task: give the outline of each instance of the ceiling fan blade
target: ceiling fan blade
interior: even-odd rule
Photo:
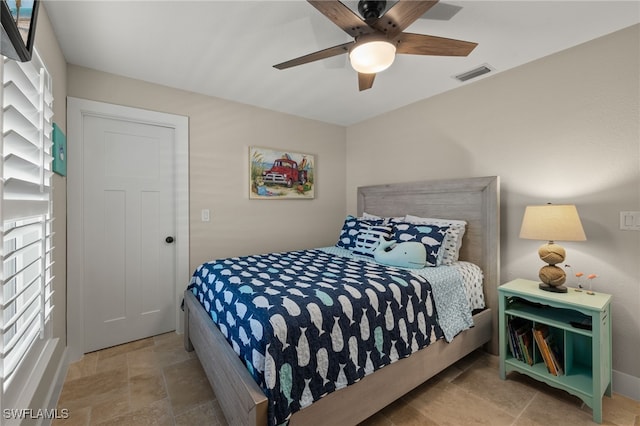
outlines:
[[[447,56],[468,56],[478,43],[420,34],[403,33],[398,37],[399,42],[396,49],[396,53],[405,54]]]
[[[421,1],[399,0],[396,4],[391,7],[384,15],[377,19],[367,23],[374,28],[384,33],[390,39],[394,38],[436,4],[438,3],[438,0],[428,1]]]
[[[352,45],[356,42],[353,41],[342,44],[319,51],[296,58],[279,64],[274,65],[273,67],[281,70],[284,69],[300,65],[335,56],[348,52],[351,45]]]
[[[350,9],[338,0],[308,0],[308,2],[335,24],[352,37],[356,37],[363,34],[367,34],[374,31],[357,15]]]
[[[363,91],[369,89],[373,86],[373,84],[376,74],[370,74],[358,73],[358,77],[359,91]]]

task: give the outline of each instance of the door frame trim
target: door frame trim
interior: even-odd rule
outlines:
[[[180,334],[184,331],[183,317],[180,307],[184,289],[190,277],[189,254],[189,117],[94,101],[67,96],[67,128],[68,132],[67,161],[67,331],[68,361],[73,362],[81,359],[84,353],[84,304],[83,291],[84,273],[83,202],[83,121],[85,116],[93,116],[161,126],[174,129],[175,183],[175,227],[176,231],[175,240],[176,250],[175,283],[174,293],[176,310],[175,315],[176,332]]]

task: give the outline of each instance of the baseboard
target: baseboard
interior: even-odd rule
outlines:
[[[65,418],[65,413],[59,413],[55,410],[57,406],[58,402],[64,383],[67,374],[69,363],[67,358],[68,354],[66,346],[59,362],[50,388],[48,392],[46,407],[49,411],[54,413],[53,418],[45,418],[39,426],[50,426],[54,417]]]
[[[51,354],[48,358],[48,363],[42,375],[37,391],[34,395],[29,405],[38,415],[21,423],[21,426],[25,426],[32,424],[39,426],[47,426],[51,425],[53,419],[61,417],[55,410],[66,374],[68,366],[67,357],[67,349],[62,339],[51,339],[54,344]]]
[[[613,370],[612,373],[613,390],[614,392],[637,401],[640,401],[640,378],[632,376],[628,374]]]

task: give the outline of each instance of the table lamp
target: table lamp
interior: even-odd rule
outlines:
[[[549,204],[537,206],[526,206],[519,237],[524,239],[547,240],[548,242],[539,248],[538,253],[541,259],[548,264],[542,267],[539,272],[539,277],[542,282],[538,287],[543,290],[560,293],[567,293],[567,288],[562,285],[566,279],[566,273],[556,265],[565,261],[566,253],[563,247],[555,243],[555,241],[585,241],[586,237],[575,205],[558,205]]]

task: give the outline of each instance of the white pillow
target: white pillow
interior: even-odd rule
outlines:
[[[382,217],[364,212],[363,213],[360,219],[367,220],[384,220],[384,223],[389,223],[395,221],[404,221],[404,217],[403,216],[395,217]]]
[[[434,218],[423,218],[411,215],[405,215],[404,221],[415,224],[421,224],[441,226],[449,226],[444,238],[441,249],[439,251],[436,265],[450,265],[459,259],[459,251],[462,244],[462,240],[466,229],[467,222],[462,220]]]
[[[374,215],[370,214],[364,211],[361,218],[365,220],[379,220],[384,218]]]

